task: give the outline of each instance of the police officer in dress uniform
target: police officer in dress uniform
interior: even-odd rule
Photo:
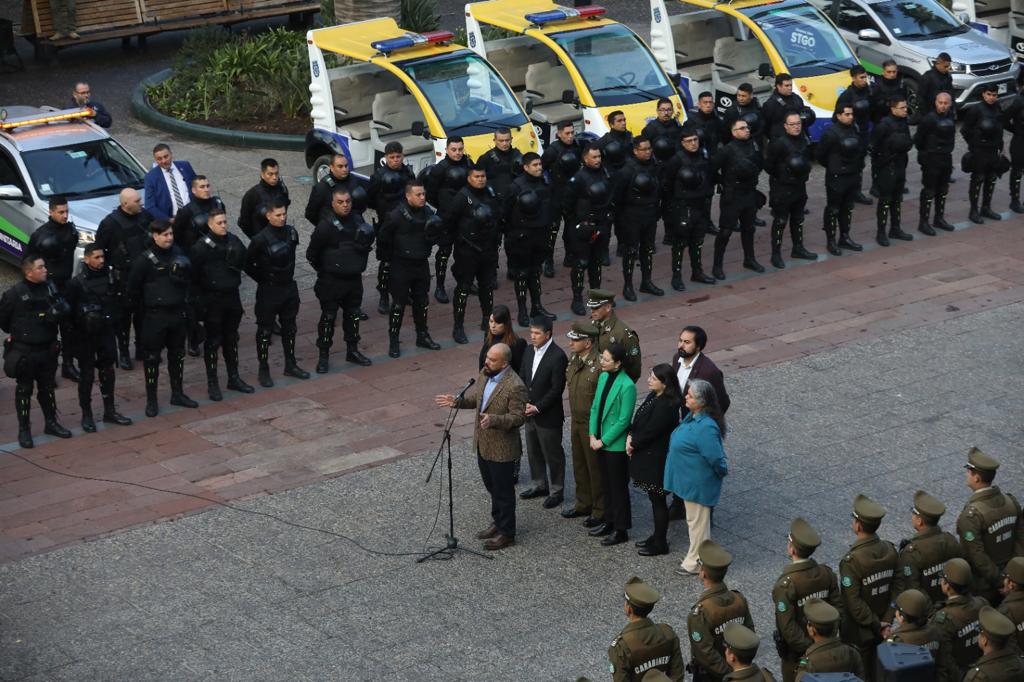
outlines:
[[[1009,191],[1011,200],[1010,209],[1016,213],[1024,213],[1024,206],[1020,200],[1022,177],[1024,177],[1024,95],[1019,92],[1003,113],[1003,124],[1005,129],[1013,134],[1010,143],[1010,156],[1011,164],[1009,182]]]
[[[23,448],[33,448],[30,419],[31,401],[34,384],[37,391],[37,399],[45,420],[44,433],[62,438],[70,438],[72,434],[57,421],[55,393],[55,376],[57,368],[58,348],[57,336],[59,323],[70,312],[67,303],[53,284],[47,280],[47,270],[44,257],[28,252],[20,263],[24,279],[7,290],[0,299],[0,329],[10,334],[4,345],[4,372],[8,377],[16,380],[15,397],[19,445]]]
[[[698,96],[697,105],[688,111],[686,123],[693,124],[696,128],[699,138],[700,148],[706,151],[709,157],[713,155],[722,142],[727,130],[724,126],[723,121],[717,110],[713,94],[708,91],[703,91]],[[710,221],[713,193],[706,198],[705,210],[708,219],[707,232],[714,235],[718,233],[717,227]]]
[[[466,155],[463,138],[453,135],[446,140],[446,156],[441,161],[421,171],[420,177],[426,191],[426,199],[443,219],[445,212],[457,193],[465,187],[469,167],[472,163],[472,159]],[[447,304],[449,300],[445,287],[445,281],[449,259],[452,254],[455,236],[455,226],[446,223],[442,234],[438,242],[438,247],[435,257],[435,287],[434,296],[437,303]]]
[[[850,106],[853,110],[853,125],[859,139],[862,155],[866,154],[869,148],[870,138],[873,91],[866,69],[859,63],[849,69],[851,84],[839,95],[836,105],[837,112],[841,106]],[[863,194],[859,185],[853,201],[866,205],[872,204],[872,200]]]
[[[84,246],[83,267],[67,286],[66,295],[76,333],[76,353],[79,359],[80,375],[78,390],[79,403],[82,411],[81,422],[83,431],[91,433],[96,431],[91,404],[91,395],[95,372],[99,377],[100,391],[104,405],[103,422],[130,426],[132,420],[118,413],[114,402],[115,376],[114,366],[117,359],[116,331],[120,313],[120,291],[112,269],[106,265],[104,251],[94,243]]]
[[[957,521],[957,533],[966,558],[971,566],[975,582],[972,590],[992,603],[998,603],[998,590],[1003,570],[1011,558],[1024,555],[1024,519],[1020,505],[1013,495],[1001,491],[993,482],[1000,463],[973,446],[968,454],[968,462],[966,466],[966,482],[972,493]]]
[[[357,179],[350,174],[350,169],[347,157],[343,154],[332,155],[328,174],[312,188],[304,214],[307,221],[315,227],[320,224],[323,219],[333,216],[332,204],[335,190],[341,188],[349,192],[352,204],[351,211],[360,218],[368,205],[368,192]]]
[[[563,198],[563,208],[565,229],[569,234],[567,241],[571,263],[572,313],[582,316],[586,311],[583,302],[584,277],[586,273],[591,288],[600,288],[602,276],[602,254],[606,253],[612,217],[612,179],[608,169],[602,164],[602,150],[595,144],[587,147],[583,153],[583,165],[566,186]]]
[[[593,323],[576,321],[566,335],[569,340],[570,357],[566,368],[566,379],[570,411],[573,470],[576,490],[576,499],[574,507],[564,509],[560,514],[565,518],[587,517],[582,524],[589,529],[602,524],[605,510],[605,496],[596,453],[590,448],[589,429],[590,414],[600,372],[598,360],[597,339],[601,332]]]
[[[879,504],[861,493],[854,499],[852,526],[857,538],[839,565],[840,581],[846,616],[842,637],[843,641],[857,648],[863,660],[867,682],[874,680],[876,647],[883,639],[883,631],[892,622],[891,586],[898,560],[898,554],[892,544],[879,538],[876,533],[886,512]]]
[[[830,567],[818,563],[810,557],[821,543],[820,534],[802,518],[796,518],[791,522],[787,550],[791,563],[785,568],[772,589],[772,600],[775,605],[776,629],[773,636],[781,664],[783,682],[791,682],[795,679],[797,663],[813,642],[807,633],[804,605],[811,599],[823,599],[836,608],[841,608],[842,601],[836,576]]]
[[[908,105],[908,116],[913,116],[921,104],[912,96],[904,78],[899,74],[897,62],[890,59],[883,62],[881,76],[872,76],[872,102],[872,120],[875,125],[890,114],[890,102],[897,98],[906,101]],[[926,104],[926,111],[930,110],[933,101]]]
[[[616,222],[620,225],[619,240],[623,247],[623,297],[630,302],[637,299],[633,284],[634,266],[639,258],[641,273],[640,291],[657,296],[663,296],[665,292],[654,284],[652,278],[655,238],[661,203],[660,173],[657,162],[653,158],[653,148],[650,140],[642,135],[632,139],[632,156],[615,176],[615,196]]]
[[[1004,573],[1002,587],[1000,591],[1003,599],[998,608],[999,612],[1009,618],[1014,625],[1016,633],[1015,637],[1018,650],[1024,652],[1024,557],[1015,557],[1008,562]]]
[[[239,374],[239,325],[243,315],[243,309],[239,293],[242,272],[245,267],[247,248],[236,235],[229,233],[227,217],[223,209],[212,209],[207,217],[207,224],[203,234],[190,250],[195,294],[204,302],[198,307],[203,311],[206,336],[204,343],[204,362],[206,370],[209,398],[215,402],[222,399],[218,376],[218,355],[222,348],[228,378],[226,386],[229,390],[247,394],[254,392],[254,388],[242,380]]]
[[[793,91],[793,83],[791,75],[787,73],[779,73],[775,79],[775,89],[762,108],[762,114],[765,120],[765,126],[768,139],[773,140],[782,135],[788,133],[784,126],[789,114],[795,113],[800,117],[803,136],[807,138],[807,132],[816,119],[816,115],[806,104],[800,95]]]
[[[746,598],[738,591],[728,589],[724,579],[732,560],[732,555],[712,540],[706,539],[698,546],[698,555],[701,563],[699,574],[704,586],[704,590],[686,618],[692,658],[686,669],[692,674],[694,682],[721,682],[731,670],[724,657],[725,646],[724,631],[729,624],[739,623],[753,630],[754,626]]]
[[[760,639],[753,630],[738,623],[732,623],[726,627],[723,633],[725,644],[725,659],[732,671],[723,678],[727,682],[731,680],[750,680],[754,682],[775,682],[775,678],[770,672],[763,670],[753,662],[760,644]]]
[[[405,163],[404,151],[400,142],[393,141],[385,144],[384,155],[384,164],[376,167],[369,181],[368,194],[368,204],[376,213],[374,229],[378,235],[384,218],[404,200],[406,183],[415,180],[415,175],[409,165]],[[389,284],[390,262],[386,260],[383,251],[376,248],[378,263],[377,289],[379,293],[378,313],[384,315],[390,314],[390,301]]]
[[[684,664],[678,636],[669,624],[655,624],[648,616],[660,598],[660,593],[635,576],[626,581],[623,610],[629,623],[613,641],[608,650],[609,668],[613,680],[620,682],[641,680],[651,670],[662,670],[671,680],[682,680],[684,676]]]
[[[682,133],[682,126],[678,121],[672,101],[668,98],[662,97],[657,101],[656,118],[647,123],[640,135],[650,141],[654,158],[659,162],[666,162],[679,150]]]
[[[980,632],[978,639],[978,645],[983,654],[971,667],[964,678],[964,682],[1016,682],[1024,678],[1024,655],[1013,648],[1011,644],[1014,633],[1013,623],[994,608],[987,606],[981,610],[979,618]]]
[[[528,327],[532,318],[539,316],[554,318],[542,305],[541,273],[545,260],[550,256],[549,235],[554,216],[551,184],[544,174],[541,157],[532,151],[522,156],[522,171],[513,181],[506,193],[502,213],[505,219],[506,246],[509,270],[513,277],[518,316],[518,322],[521,327]],[[531,304],[528,315],[526,305],[527,291],[530,296]]]
[[[613,178],[623,168],[630,156],[630,151],[632,147],[632,135],[628,128],[625,114],[618,110],[610,113],[607,117],[610,130],[594,143],[601,150],[603,164]],[[623,227],[617,220],[614,225],[614,230],[617,241],[617,255],[622,255],[623,249],[620,235]],[[601,264],[605,266],[610,265],[610,256],[608,243],[602,245]]]
[[[562,121],[556,124],[556,138],[551,144],[547,145],[541,158],[543,167],[551,183],[552,196],[558,198],[562,197],[566,185],[579,170],[582,164],[583,145],[575,137],[574,123],[570,121]],[[554,277],[553,254],[557,240],[559,224],[562,218],[561,212],[553,209],[551,217],[552,221],[548,244],[550,253],[544,263],[544,275],[549,278]],[[565,252],[563,267],[571,267],[568,244],[568,225],[563,232],[563,245]],[[557,198],[555,205],[559,205]]]
[[[188,331],[188,311],[191,282],[191,263],[183,251],[173,244],[173,228],[169,221],[157,220],[150,225],[151,242],[148,248],[135,259],[127,282],[126,291],[132,306],[142,305],[142,331],[140,342],[145,354],[144,359],[145,383],[147,400],[145,414],[149,417],[155,417],[159,411],[157,391],[162,350],[166,348],[168,371],[171,387],[170,404],[194,409],[199,405],[183,392],[183,374],[185,359],[185,347]]]
[[[896,596],[909,589],[921,590],[934,604],[945,600],[941,587],[942,568],[948,560],[962,556],[962,550],[956,537],[940,528],[938,524],[946,509],[942,502],[922,490],[914,494],[911,522],[916,532],[912,538],[903,540],[899,547],[899,558],[892,591]]]
[[[621,344],[626,352],[626,359],[623,363],[623,369],[634,382],[638,381],[642,368],[642,359],[638,335],[635,331],[619,319],[614,313],[615,301],[614,294],[605,290],[591,289],[588,295],[587,307],[590,311],[591,321],[599,331],[597,342],[597,351],[602,354],[613,343]]]
[[[295,354],[297,328],[296,321],[300,303],[294,272],[299,239],[298,231],[287,223],[287,207],[284,199],[278,197],[270,200],[265,212],[266,224],[249,242],[244,270],[257,284],[255,314],[257,326],[256,341],[259,367],[258,380],[261,386],[270,388],[274,385],[269,369],[269,351],[274,323],[279,322],[285,363],[283,375],[307,380],[311,375],[297,364]]]
[[[260,180],[243,195],[237,225],[250,240],[268,225],[266,216],[269,206],[276,203],[281,203],[286,210],[290,205],[290,199],[288,190],[280,176],[280,170],[278,162],[272,158],[266,158],[261,161]]]
[[[826,204],[823,217],[823,226],[827,240],[827,251],[834,256],[842,255],[840,248],[861,252],[864,248],[850,237],[853,207],[860,188],[864,154],[857,131],[853,123],[854,115],[852,105],[837,103],[832,125],[824,131],[817,145],[817,160],[826,170]]]
[[[885,640],[890,643],[900,643],[925,647],[931,654],[935,663],[935,682],[957,682],[962,679],[953,661],[950,645],[940,628],[927,620],[932,607],[932,602],[924,593],[917,589],[910,589],[899,594],[895,600],[896,608],[891,633]]]
[[[391,306],[389,321],[389,357],[400,357],[399,337],[406,305],[411,301],[416,333],[416,346],[438,351],[441,346],[431,339],[428,328],[428,311],[430,274],[428,261],[433,244],[445,239],[443,222],[427,204],[425,187],[418,180],[407,183],[403,202],[384,218],[378,237],[378,246],[391,264],[390,282]]]
[[[963,171],[970,173],[969,197],[970,205],[969,219],[976,224],[984,224],[984,218],[1001,221],[1001,215],[991,209],[992,197],[998,177],[1008,169],[1003,164],[1009,165],[1001,153],[1003,145],[1003,111],[999,104],[997,86],[994,82],[980,86],[982,101],[967,110],[963,117],[961,133],[968,145],[968,150],[961,163]]]
[[[906,169],[909,158],[908,154],[913,145],[910,129],[907,121],[908,105],[904,99],[892,99],[890,103],[890,114],[879,122],[872,130],[870,137],[872,172],[877,190],[878,202],[876,209],[876,242],[881,246],[889,246],[889,238],[910,241],[914,237],[902,230],[901,223],[903,194],[906,184]]]
[[[799,661],[795,680],[799,682],[809,673],[847,672],[853,674],[864,680],[864,663],[857,649],[841,641],[838,636],[840,613],[835,607],[820,599],[811,598],[804,605],[804,614],[807,621],[806,630],[813,643],[809,646]]]
[[[952,153],[955,145],[956,125],[951,94],[943,92],[936,96],[935,100],[926,104],[926,113],[921,117],[914,135],[914,144],[918,151],[918,161],[922,172],[920,197],[919,232],[929,236],[935,236],[935,228],[953,232],[954,226],[944,219],[945,207],[953,166]],[[934,223],[930,222],[931,208],[934,201]]]
[[[710,200],[714,193],[714,186],[708,147],[704,146],[696,128],[689,121],[683,126],[680,150],[664,165],[662,186],[664,193],[662,202],[665,209],[665,241],[671,245],[672,288],[677,291],[685,290],[682,275],[682,266],[684,251],[689,250],[691,269],[691,281],[714,285],[716,280],[704,272],[702,264],[702,251],[705,234],[710,228]]]
[[[719,233],[715,240],[712,274],[716,279],[725,280],[725,275],[723,267],[725,252],[733,230],[739,230],[744,257],[742,267],[759,273],[765,271],[754,255],[754,236],[756,212],[763,203],[763,195],[757,191],[758,177],[763,167],[762,152],[758,137],[752,136],[752,129],[746,118],[740,118],[732,124],[733,140],[718,150],[712,160],[712,168],[721,187]]]
[[[141,332],[141,311],[128,305],[128,297],[124,287],[135,259],[148,247],[150,240],[149,228],[153,217],[143,208],[140,193],[133,188],[124,188],[119,195],[119,206],[100,222],[94,242],[104,250],[107,262],[114,272],[122,299],[121,316],[117,332],[119,367],[124,370],[131,370],[133,366],[129,345],[132,326],[135,330],[135,359],[141,361],[144,357],[140,346]]]
[[[954,558],[944,564],[940,585],[946,601],[936,610],[929,623],[940,631],[945,641],[949,644],[953,661],[957,669],[956,679],[961,679],[970,665],[980,656],[981,652],[977,645],[978,617],[981,608],[989,604],[985,599],[970,594],[971,572],[970,567],[964,559]]]
[[[786,267],[782,255],[783,235],[788,222],[792,243],[791,257],[815,261],[818,255],[806,249],[803,242],[804,212],[807,201],[806,185],[812,166],[811,152],[799,113],[791,110],[784,115],[781,133],[774,135],[765,152],[765,169],[770,177],[770,192],[769,201],[773,218],[771,229],[772,265],[780,269]]]

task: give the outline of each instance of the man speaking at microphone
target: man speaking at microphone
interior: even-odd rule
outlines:
[[[511,348],[502,342],[492,346],[487,352],[484,366],[474,388],[460,398],[449,394],[436,396],[435,401],[438,406],[461,409],[473,409],[476,414],[473,443],[484,485],[491,497],[492,524],[476,535],[478,539],[485,540],[484,549],[498,550],[513,544],[516,531],[515,510],[514,467],[521,457],[521,442],[519,430],[525,421],[526,390],[521,378],[510,368]]]

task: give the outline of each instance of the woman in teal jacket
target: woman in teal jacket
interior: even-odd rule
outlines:
[[[631,526],[628,458],[626,452],[626,439],[636,401],[636,390],[634,382],[622,368],[627,353],[621,344],[613,343],[601,354],[600,361],[602,372],[599,378],[590,416],[590,445],[597,455],[606,501],[603,523],[590,531],[591,536],[606,536],[600,543],[605,546],[612,546],[628,540],[628,530]]]

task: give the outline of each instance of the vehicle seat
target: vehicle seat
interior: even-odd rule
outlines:
[[[580,120],[583,112],[573,105],[561,103],[562,92],[566,90],[575,90],[566,68],[560,64],[554,65],[549,62],[541,62],[528,65],[525,77],[527,95],[533,102],[533,110],[531,116],[536,121],[553,124],[563,120]]]
[[[729,89],[734,89],[743,82],[749,82],[753,87],[755,95],[770,92],[773,85],[767,80],[762,80],[757,73],[759,64],[768,61],[767,55],[759,42],[755,38],[739,41],[731,37],[723,37],[716,40],[714,44],[714,67],[718,74],[719,80]]]
[[[434,148],[431,141],[411,134],[410,129],[413,122],[424,121],[424,116],[415,98],[411,95],[396,91],[376,92],[372,104],[372,122],[370,126],[370,138],[374,149],[382,153],[386,144],[393,141],[401,142],[405,155],[428,151]]]
[[[720,38],[732,36],[728,18],[724,16],[697,18],[683,14],[670,17],[677,67],[678,71],[693,80],[701,82],[707,81],[711,79],[715,43]]]

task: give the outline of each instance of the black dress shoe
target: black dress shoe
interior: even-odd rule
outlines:
[[[549,491],[546,489],[532,487],[525,490],[519,494],[520,499],[526,500],[549,495]]]
[[[662,545],[649,543],[638,550],[638,555],[643,556],[657,556],[669,554],[669,549],[667,545]]]
[[[369,319],[369,315],[360,309],[358,313],[360,321],[368,321]]]
[[[644,547],[649,544],[655,539],[653,535],[642,540],[635,542],[635,547],[640,548]]]
[[[614,546],[628,541],[628,531],[620,530],[604,538],[600,543],[603,546]]]
[[[665,292],[650,280],[645,280],[641,282],[640,289],[641,293],[647,293],[656,296],[663,296]]]
[[[864,205],[873,205],[873,200],[862,192],[860,192],[854,199],[855,202]]]
[[[589,516],[583,521],[583,526],[588,528],[592,528],[604,525],[604,522],[597,518]]]
[[[133,423],[131,419],[121,414],[115,410],[104,412],[102,419],[103,423],[111,423],[123,426],[127,426]]]
[[[556,507],[562,504],[563,500],[562,494],[556,494],[550,496],[545,499],[542,505],[544,509],[551,509]]]
[[[66,363],[62,365],[61,375],[62,377],[76,383],[79,381],[80,377],[79,371],[75,368],[73,364]]]
[[[54,419],[46,422],[44,428],[44,433],[53,436],[64,439],[72,437],[72,433],[60,424]]]
[[[574,508],[567,508],[569,509],[564,509],[559,513],[563,518],[570,519],[585,516],[588,512],[579,511]]]
[[[372,361],[362,353],[356,349],[346,351],[346,362],[356,364],[362,366],[368,366],[372,365]]]
[[[255,389],[242,380],[239,375],[230,375],[226,385],[227,389],[247,394],[251,394],[254,393]]]
[[[118,364],[119,368],[126,371],[131,371],[134,365],[130,356],[128,355],[123,355],[119,357]]]
[[[700,283],[709,284],[715,284],[717,280],[713,277],[708,275],[703,271],[694,271],[691,276],[691,281]]]
[[[432,350],[440,350],[441,346],[432,340],[428,333],[417,334],[417,338],[415,344],[416,346]]]
[[[611,524],[602,522],[601,524],[591,529],[588,533],[591,537],[600,537],[610,535],[614,530]]]
[[[311,375],[295,363],[286,364],[283,370],[284,375],[300,379],[308,379]]]
[[[81,426],[83,431],[87,433],[95,433],[97,429],[92,414],[88,412],[83,412],[81,419]]]
[[[188,408],[198,408],[198,403],[182,392],[178,393],[172,393],[170,400],[170,404]]]
[[[315,369],[316,373],[321,374],[325,374],[329,372],[329,355],[320,354]]]
[[[754,225],[760,227],[766,226],[766,221],[757,217],[755,217],[754,221]]]

